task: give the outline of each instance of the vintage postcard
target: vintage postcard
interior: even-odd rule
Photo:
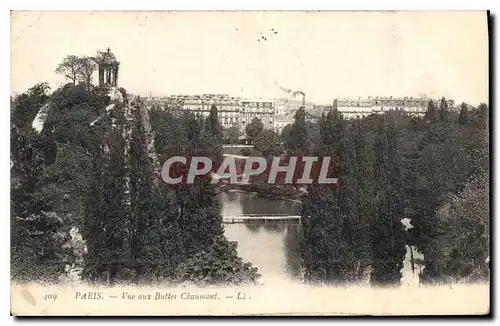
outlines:
[[[318,315],[484,315],[490,312],[490,259],[489,15],[483,11],[438,12],[232,11],[224,12],[12,11],[11,20],[10,174],[11,178],[11,313],[16,316],[79,316]]]

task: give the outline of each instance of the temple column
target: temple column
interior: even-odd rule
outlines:
[[[117,87],[115,86],[117,86],[118,70],[116,67],[115,67],[113,71],[113,86]]]
[[[107,73],[107,85],[111,85],[111,73],[110,68],[108,68],[106,69]]]
[[[99,86],[103,86],[104,81],[103,70],[100,66],[99,68]]]

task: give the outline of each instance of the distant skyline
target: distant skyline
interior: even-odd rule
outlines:
[[[65,82],[63,76],[54,73],[57,65],[67,54],[92,55],[109,47],[120,62],[119,85],[132,93],[144,96],[162,96],[176,94],[226,93],[234,96],[272,98],[289,97],[277,85],[305,92],[307,101],[327,105],[336,97],[363,97],[374,96],[415,97],[425,95],[432,98],[445,96],[459,102],[465,101],[474,105],[488,101],[488,46],[487,17],[485,12],[146,12],[30,12],[11,13],[11,92],[23,92],[37,82],[47,81],[54,90]]]

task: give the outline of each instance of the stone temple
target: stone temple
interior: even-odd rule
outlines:
[[[117,87],[118,83],[118,77],[119,63],[116,59],[115,55],[111,51],[109,46],[106,52],[99,52],[97,60],[99,67],[98,69],[99,73],[99,86],[102,87],[104,86]]]

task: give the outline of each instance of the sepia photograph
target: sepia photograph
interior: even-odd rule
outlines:
[[[10,247],[11,315],[16,316],[393,316],[489,315],[490,309],[491,248],[489,38],[491,19],[488,11],[10,11]]]

